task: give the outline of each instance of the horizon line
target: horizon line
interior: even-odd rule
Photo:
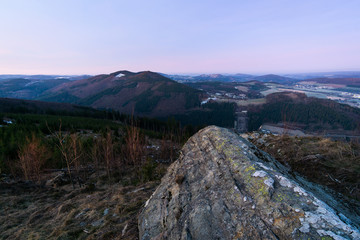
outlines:
[[[157,73],[161,74],[172,75],[186,75],[190,76],[205,75],[211,75],[215,74],[224,75],[233,75],[240,74],[260,76],[267,75],[286,75],[315,74],[338,73],[344,73],[359,72],[360,74],[360,69],[358,70],[345,70],[323,71],[308,71],[310,72],[305,71],[299,72],[301,71],[287,72],[281,72],[281,73],[276,71],[272,72],[247,73],[245,72],[190,72],[165,72],[146,70],[139,71],[121,70],[113,71],[108,73],[86,74],[88,73],[66,74],[58,74],[60,73],[52,74],[48,74],[40,73],[36,74],[16,73],[0,73],[0,76],[8,75],[35,76],[37,75],[42,76],[81,76],[85,75],[94,76],[104,74],[109,74],[120,71],[127,71],[136,73],[148,71]]]

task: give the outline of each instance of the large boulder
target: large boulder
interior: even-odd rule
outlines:
[[[179,159],[170,166],[160,185],[146,203],[139,217],[139,236],[141,240],[152,239],[294,239],[360,239],[359,224],[359,216],[351,212],[341,203],[325,192],[319,187],[306,181],[297,175],[290,174],[286,168],[242,138],[227,129],[211,126],[200,131],[188,140],[183,148]]]

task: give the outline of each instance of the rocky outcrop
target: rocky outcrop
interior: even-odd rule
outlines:
[[[211,126],[202,130],[189,139],[183,148],[180,158],[170,166],[160,185],[145,205],[139,217],[139,232],[141,240],[152,239],[360,239],[359,226],[359,217],[349,213],[344,206],[317,186],[311,184],[298,176],[289,174],[288,170],[268,155],[258,150],[244,139],[226,129]]]

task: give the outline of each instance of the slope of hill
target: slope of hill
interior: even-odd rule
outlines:
[[[32,75],[14,74],[1,74],[0,77],[0,81],[4,80],[17,79],[19,78],[33,80],[46,80],[59,79],[78,80],[91,77],[91,75],[41,75],[43,74],[37,75]]]
[[[103,114],[99,111],[88,107],[70,104],[68,103],[62,103],[46,102],[31,100],[14,99],[6,98],[0,98],[0,113],[23,113],[44,114],[61,113],[65,115],[69,114],[72,115],[88,115],[86,116],[92,115],[94,116]]]
[[[173,75],[161,74],[169,78],[182,83],[189,82],[213,82],[211,81],[220,82],[242,82],[250,80],[254,78],[254,76],[247,74],[204,74],[192,76],[188,75]]]
[[[274,82],[286,84],[295,82],[300,80],[297,79],[284,76],[281,76],[273,74],[269,74],[260,76],[256,76],[247,74],[203,74],[194,76],[186,75],[169,75],[163,74],[163,75],[179,82],[235,82],[244,82],[248,81],[255,80],[262,82]]]
[[[288,83],[292,83],[298,81],[297,79],[286,77],[281,76],[272,74],[270,74],[266,75],[258,76],[252,79],[257,80],[263,82],[275,82],[284,84]]]
[[[284,75],[284,76],[292,78],[301,79],[323,78],[360,78],[360,72],[358,71],[342,71],[338,72],[330,72],[306,73],[288,74]]]
[[[233,74],[229,75],[215,74],[203,74],[193,78],[197,81],[212,81],[231,82],[239,82],[246,81],[254,77],[252,75],[244,74]]]
[[[260,106],[252,106],[248,108],[249,126],[250,131],[258,129],[263,123],[282,123],[284,127],[288,127],[291,125],[296,125],[301,129],[314,133],[337,132],[343,134],[347,131],[354,133],[360,133],[360,109],[343,104],[341,104],[331,100],[308,97],[304,94],[291,92],[282,92],[280,93],[274,93],[266,96],[266,103]]]
[[[35,99],[39,97],[43,92],[55,87],[64,83],[70,82],[70,80],[66,78],[52,79],[35,79],[17,78],[12,79],[8,79],[0,81],[0,97],[14,98],[27,99]]]
[[[247,97],[250,98],[259,98],[263,96],[259,92],[267,89],[267,88],[264,83],[258,81],[240,82],[220,82],[212,81],[210,82],[192,82],[184,83],[187,85],[194,88],[205,91],[211,95],[216,95],[216,92],[217,93],[230,94],[228,93],[239,95],[237,94],[242,94]]]
[[[313,82],[325,84],[339,84],[351,86],[358,87],[360,87],[360,78],[315,78],[311,79],[303,80],[306,82]]]
[[[199,106],[201,100],[204,96],[203,92],[176,82],[156,73],[147,71],[145,72],[134,73],[127,71],[120,71],[109,74],[105,74],[96,76],[86,79],[70,82],[60,85],[48,91],[38,99],[46,101],[69,102],[99,108],[109,108],[127,113],[133,113],[138,115],[157,116],[164,116],[176,113],[176,114],[183,113],[192,108]]]

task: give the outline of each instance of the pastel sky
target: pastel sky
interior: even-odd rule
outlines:
[[[125,69],[132,71],[148,70],[169,73],[295,73],[304,72],[360,70],[360,0],[171,0],[0,0],[0,74],[91,74],[108,73]]]

